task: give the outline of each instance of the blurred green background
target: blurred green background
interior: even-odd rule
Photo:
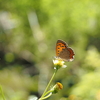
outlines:
[[[0,85],[2,86],[4,94],[7,100],[34,100],[35,97],[40,97],[53,73],[54,72],[52,60],[55,55],[55,47],[57,39],[61,39],[67,42],[69,46],[73,48],[75,52],[75,58],[73,62],[66,62],[67,68],[63,68],[59,70],[52,84],[53,86],[57,82],[61,82],[64,86],[63,90],[59,91],[59,93],[54,95],[46,100],[100,100],[100,1],[98,0],[40,0],[0,0]],[[2,100],[1,93],[0,95],[0,100]]]

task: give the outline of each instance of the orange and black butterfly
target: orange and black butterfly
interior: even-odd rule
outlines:
[[[65,61],[73,61],[75,53],[74,52],[72,48],[68,47],[68,44],[65,42],[61,40],[58,40],[56,44],[56,57]]]

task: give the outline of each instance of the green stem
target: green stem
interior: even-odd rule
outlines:
[[[39,100],[43,100],[42,99],[44,96],[50,85],[57,71],[57,69],[55,69],[55,71],[50,80],[48,84],[41,97]]]
[[[43,100],[51,96],[52,94],[53,93],[49,93],[47,96],[42,98],[41,100]],[[40,99],[39,98],[39,100],[40,100]]]
[[[49,91],[48,91],[43,95],[45,96],[51,92],[53,91],[51,90]]]
[[[0,85],[0,89],[3,100],[6,100],[3,93],[2,88]]]

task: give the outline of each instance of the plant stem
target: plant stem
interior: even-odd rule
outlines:
[[[49,91],[48,91],[43,95],[46,96],[47,94],[51,94],[49,93],[53,91],[51,90]]]
[[[45,94],[49,87],[57,71],[57,69],[55,69],[55,71],[52,76],[48,84],[41,97],[39,100],[43,100],[42,99],[45,95]]]
[[[51,96],[53,94],[51,93],[49,94],[45,97],[44,97],[40,100],[43,100]]]
[[[2,88],[0,85],[0,89],[3,100],[6,100],[3,93]]]

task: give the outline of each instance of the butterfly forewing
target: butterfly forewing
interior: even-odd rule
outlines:
[[[56,56],[60,56],[59,55],[62,51],[63,50],[67,47],[67,45],[64,41],[60,40],[58,40],[56,44]]]

